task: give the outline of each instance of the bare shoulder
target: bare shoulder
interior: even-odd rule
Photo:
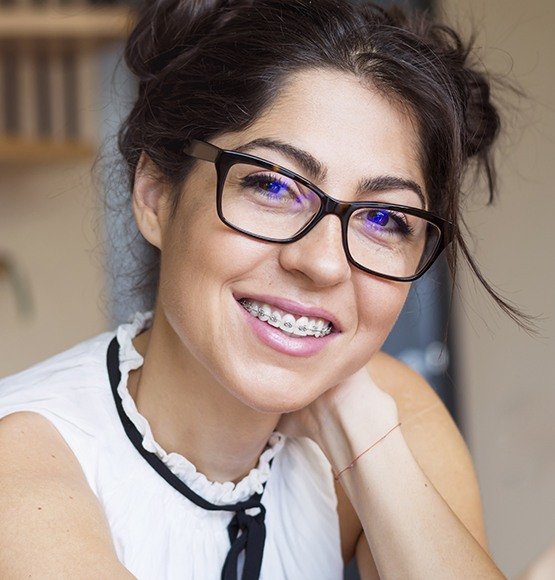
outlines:
[[[379,351],[366,366],[375,383],[396,400],[403,435],[416,461],[452,510],[484,549],[489,553],[485,529],[480,491],[471,455],[462,435],[448,410],[436,392],[420,374],[388,354]],[[363,578],[379,578],[369,549],[356,514],[341,486],[337,482],[338,510],[345,538],[351,539],[357,529],[359,533],[356,546],[344,546],[344,555],[356,555],[359,568],[364,568]]]
[[[0,578],[32,577],[51,578],[73,577],[88,578],[107,576],[118,578],[134,578],[119,562],[112,544],[107,523],[99,503],[89,486],[79,463],[60,433],[47,419],[38,413],[24,411],[8,415],[0,420],[0,538]]]
[[[394,398],[398,407],[400,421],[404,423],[415,418],[417,414],[428,409],[432,405],[443,404],[435,391],[422,376],[410,367],[387,353],[380,351],[370,361],[367,366],[368,371],[378,386]]]

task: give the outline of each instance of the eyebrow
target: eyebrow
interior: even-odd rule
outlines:
[[[328,172],[326,167],[318,160],[308,152],[290,144],[278,140],[266,138],[258,138],[251,141],[234,149],[239,152],[247,152],[258,147],[264,148],[281,153],[302,167],[303,171],[307,173],[312,180],[321,182],[325,180]],[[413,180],[389,175],[381,175],[362,179],[359,183],[355,194],[359,196],[363,193],[368,191],[377,192],[399,189],[411,190],[418,195],[424,209],[426,206],[426,199],[420,185]]]
[[[260,147],[276,151],[297,162],[310,177],[312,179],[316,181],[325,181],[327,174],[327,170],[324,165],[309,153],[290,144],[285,143],[281,141],[265,138],[258,138],[236,148],[235,151],[244,152],[255,148]]]
[[[414,181],[409,179],[386,175],[368,178],[359,183],[357,190],[357,196],[366,191],[380,192],[392,190],[410,190],[417,194],[421,202],[423,210],[426,208],[426,199],[421,187]]]

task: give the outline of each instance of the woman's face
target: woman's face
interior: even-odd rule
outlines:
[[[256,411],[278,413],[288,412],[304,407],[328,389],[363,367],[382,345],[398,317],[409,290],[409,284],[385,280],[359,270],[348,262],[342,246],[340,220],[334,215],[327,216],[301,240],[290,244],[276,244],[250,238],[223,225],[216,213],[216,173],[214,164],[199,160],[185,183],[176,216],[170,220],[166,210],[160,212],[160,247],[162,255],[158,307],[195,364],[200,364],[232,395]],[[379,176],[393,176],[414,181],[425,191],[424,177],[418,159],[418,135],[409,117],[380,94],[361,85],[354,76],[325,69],[299,72],[278,95],[272,107],[247,130],[214,138],[211,142],[224,149],[235,149],[260,138],[288,144],[311,155],[325,170],[325,179],[312,181],[331,196],[342,201],[353,201],[359,181]],[[242,297],[274,305],[289,306],[297,318],[314,308],[325,310],[336,321],[334,333],[322,338],[294,338],[247,313],[239,301]],[[312,179],[294,157],[260,144],[247,151]],[[408,188],[366,193],[365,199],[423,207],[416,193]]]

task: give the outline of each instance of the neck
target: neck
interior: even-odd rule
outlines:
[[[161,312],[157,310],[151,328],[137,336],[133,341],[134,347],[145,359],[142,367],[129,373],[128,389],[140,413],[148,420],[155,440],[167,453],[176,452],[188,459],[210,481],[238,483],[257,465],[259,458],[279,420],[279,415],[260,413],[245,405],[227,391],[187,349],[179,339]]]

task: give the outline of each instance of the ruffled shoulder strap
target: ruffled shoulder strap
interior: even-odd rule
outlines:
[[[135,403],[128,390],[127,383],[130,371],[141,367],[144,362],[142,355],[135,349],[132,340],[143,330],[151,326],[153,317],[153,312],[137,312],[129,323],[120,325],[117,330],[117,339],[120,346],[120,366],[121,380],[117,388],[125,413],[143,437],[142,445],[148,451],[155,453],[174,474],[199,496],[216,505],[233,504],[245,500],[256,493],[262,493],[264,483],[268,480],[270,473],[270,461],[277,455],[284,445],[286,436],[278,431],[273,432],[268,442],[267,447],[262,453],[256,466],[238,483],[210,481],[204,474],[199,472],[193,463],[179,453],[166,451],[155,441],[149,422],[138,410]]]

